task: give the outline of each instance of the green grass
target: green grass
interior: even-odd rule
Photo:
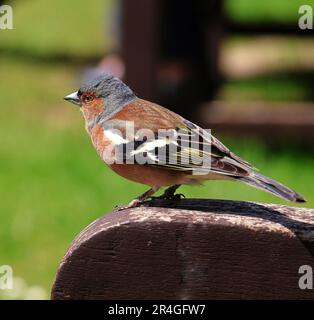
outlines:
[[[66,54],[71,55],[90,56],[101,55],[113,43],[114,39],[108,36],[114,16],[112,9],[113,0],[93,0],[91,4],[83,0],[61,0],[47,1],[37,0],[29,0],[27,1],[12,1],[12,5],[14,13],[14,30],[1,31],[1,36],[0,49],[3,49],[15,52],[30,52],[33,54],[43,54],[48,53],[51,55]]]
[[[1,105],[0,148],[0,192],[1,196],[0,261],[13,266],[16,275],[25,279],[28,283],[42,286],[49,290],[59,263],[65,251],[73,239],[85,226],[104,213],[110,211],[114,205],[126,203],[146,189],[146,187],[127,181],[111,172],[101,161],[92,147],[84,128],[82,118],[78,108],[61,100],[64,95],[76,88],[77,69],[63,65],[40,65],[2,58],[0,62],[6,81],[0,86]],[[314,207],[314,190],[312,182],[314,178],[312,155],[292,150],[287,146],[279,152],[273,152],[261,143],[254,141],[227,139],[228,145],[237,153],[257,165],[265,174],[276,178],[303,193],[309,199],[307,207]],[[199,187],[185,187],[181,189],[188,197],[251,200],[264,202],[287,203],[262,192],[238,183],[214,181]]]
[[[225,3],[225,8],[227,15],[236,21],[248,23],[273,22],[290,23],[294,23],[297,27],[297,23],[300,16],[298,13],[299,7],[304,4],[313,5],[313,1],[295,0],[290,0],[286,1],[278,0],[233,0],[226,0]]]

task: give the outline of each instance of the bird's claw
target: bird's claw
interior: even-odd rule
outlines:
[[[132,200],[129,204],[125,205],[117,205],[115,206],[113,211],[116,212],[132,208],[139,206],[142,202],[142,201],[138,199],[136,199]]]
[[[184,194],[180,193],[178,194],[174,194],[172,199],[175,200],[180,200],[184,198],[186,198]]]
[[[174,201],[180,200],[186,197],[185,196],[185,195],[181,193],[179,194],[169,194],[165,193],[160,196],[152,196],[148,199],[155,200],[176,200]]]
[[[123,205],[115,205],[113,209],[114,212],[116,212],[126,209],[127,206]]]

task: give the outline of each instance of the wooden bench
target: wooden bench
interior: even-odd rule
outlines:
[[[83,230],[73,242],[60,265],[52,291],[51,299],[289,299],[314,298],[314,290],[299,288],[300,276],[299,269],[303,264],[314,268],[314,210],[295,207],[235,201],[192,199],[185,199],[176,202],[155,200],[142,207],[105,214]]]

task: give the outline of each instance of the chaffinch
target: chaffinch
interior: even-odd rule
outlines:
[[[127,179],[150,186],[149,190],[130,202],[125,208],[135,207],[145,200],[151,197],[160,187],[168,187],[160,198],[172,199],[179,197],[174,193],[181,184],[198,184],[205,180],[220,179],[240,181],[269,192],[281,198],[295,202],[305,202],[304,198],[296,192],[276,181],[258,173],[252,165],[232,152],[210,133],[175,113],[154,103],[138,98],[130,88],[119,79],[109,74],[104,74],[97,77],[88,83],[83,84],[78,91],[68,95],[64,99],[79,105],[85,119],[86,129],[98,153],[103,160],[113,171]]]

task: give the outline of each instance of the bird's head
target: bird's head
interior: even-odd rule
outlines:
[[[101,120],[112,117],[112,115],[137,98],[131,89],[119,79],[109,74],[103,74],[81,85],[78,91],[68,95],[64,99],[73,103],[80,107],[87,122],[94,122],[98,119]]]

